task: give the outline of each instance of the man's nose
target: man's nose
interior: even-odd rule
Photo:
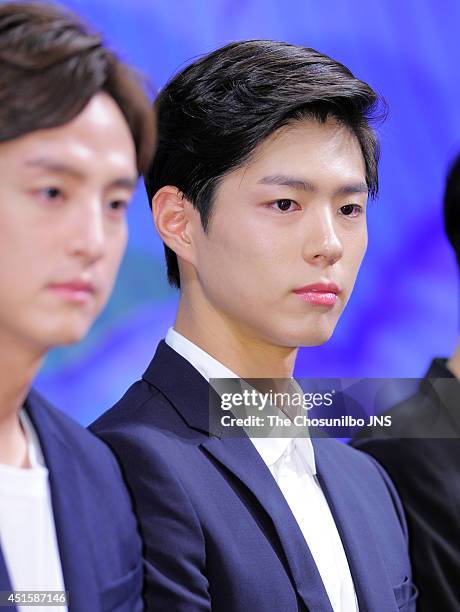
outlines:
[[[87,263],[92,263],[101,258],[104,252],[105,240],[105,232],[103,210],[102,204],[99,199],[95,197],[82,202],[72,219],[72,225],[69,232],[69,248],[73,256],[81,257]]]
[[[305,220],[308,226],[305,232],[305,238],[303,252],[303,256],[305,260],[314,265],[323,266],[330,266],[337,262],[343,255],[343,245],[337,229],[333,211],[327,205],[309,215]]]

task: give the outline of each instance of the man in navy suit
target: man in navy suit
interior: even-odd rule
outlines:
[[[171,80],[158,97],[159,146],[146,180],[156,226],[165,246],[169,280],[181,290],[176,320],[143,376],[115,406],[93,424],[92,429],[108,443],[120,459],[139,517],[147,562],[146,598],[149,610],[194,611],[369,611],[414,610],[415,595],[407,551],[407,530],[400,502],[388,477],[374,460],[333,440],[302,437],[230,437],[210,425],[210,379],[240,378],[245,379],[277,378],[290,380],[299,346],[319,345],[329,338],[350,295],[367,243],[366,198],[377,193],[377,140],[368,120],[377,101],[375,93],[341,64],[313,50],[271,41],[234,42],[196,61]]]
[[[460,573],[460,527],[458,516],[460,501],[460,345],[458,341],[452,355],[433,359],[415,394],[390,408],[385,414],[392,419],[391,428],[365,426],[353,439],[353,446],[373,455],[391,476],[405,509],[411,538],[411,556],[414,576],[419,586],[418,612],[430,612],[436,609],[451,611],[460,610],[460,584],[457,578]],[[460,156],[456,157],[450,169],[446,181],[444,195],[444,227],[460,268]]]
[[[46,3],[1,4],[0,9],[0,280],[2,291],[0,310],[0,572],[1,605],[9,603],[23,611],[30,602],[41,603],[43,609],[83,612],[130,612],[141,609],[142,568],[141,546],[132,507],[114,456],[102,442],[54,408],[29,387],[48,349],[81,340],[109,297],[126,241],[126,209],[140,173],[147,167],[153,147],[153,120],[151,107],[134,75],[78,19]]]

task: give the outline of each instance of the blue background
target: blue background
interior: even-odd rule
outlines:
[[[457,272],[454,257],[443,233],[441,203],[446,167],[460,149],[460,52],[458,40],[460,5],[456,0],[421,2],[417,0],[322,0],[116,0],[69,0],[64,3],[90,21],[120,53],[122,57],[147,74],[156,87],[162,87],[170,76],[196,57],[230,41],[247,38],[270,38],[313,47],[345,63],[360,78],[366,80],[389,101],[390,113],[387,121],[380,129],[382,148],[380,197],[369,209],[370,244],[353,296],[331,340],[322,347],[301,349],[295,373],[300,376],[351,377],[405,377],[422,375],[432,356],[451,353],[456,343],[458,303]],[[130,243],[112,300],[85,341],[78,346],[52,351],[35,385],[50,399],[85,425],[117,400],[146,367],[159,340],[173,321],[178,295],[165,281],[162,246],[154,231],[144,190],[141,185],[129,213]]]

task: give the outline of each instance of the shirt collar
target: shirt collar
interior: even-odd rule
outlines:
[[[174,350],[183,357],[208,381],[212,378],[240,378],[233,372],[194,343],[175,330],[173,327],[170,327],[165,338],[165,342]]]
[[[39,439],[32,423],[25,409],[23,407],[19,414],[20,421],[27,438],[28,452],[30,466],[33,468],[41,467],[45,467],[45,463]]]
[[[178,332],[171,326],[165,337],[165,343],[187,360],[208,382],[213,378],[239,378],[239,376],[191,341]],[[313,445],[310,438],[250,438],[252,442],[267,466],[273,466],[285,453],[297,448],[312,474],[316,474],[316,469]]]

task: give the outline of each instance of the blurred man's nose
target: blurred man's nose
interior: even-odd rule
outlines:
[[[72,217],[72,222],[73,226],[69,232],[69,248],[73,256],[81,257],[87,264],[92,263],[101,258],[104,253],[105,243],[106,238],[105,234],[104,213],[103,206],[99,198],[94,197],[86,199]]]

